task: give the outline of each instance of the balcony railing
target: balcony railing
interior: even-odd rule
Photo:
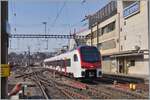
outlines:
[[[89,21],[89,28],[93,27],[94,26],[98,23],[100,23],[106,20],[116,14],[117,14],[117,2],[116,1],[112,1],[109,3],[97,12],[94,14],[90,16]]]

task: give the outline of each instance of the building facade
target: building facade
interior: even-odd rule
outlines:
[[[88,36],[92,37],[86,41],[87,45],[92,45],[97,46],[100,51],[102,55],[102,60],[103,72],[108,73],[115,73],[128,74],[149,75],[149,57],[148,52],[149,54],[148,47],[148,0],[135,1],[129,0],[119,0],[115,1],[110,2],[105,6],[97,12],[89,17],[89,31],[90,29]]]

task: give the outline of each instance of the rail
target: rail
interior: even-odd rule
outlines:
[[[95,85],[90,85],[86,83],[80,82],[71,78],[65,77],[63,77],[63,81],[58,80],[56,77],[52,77],[53,75],[53,71],[45,70],[38,71],[32,72],[27,74],[23,74],[26,76],[20,75],[19,77],[28,77],[33,75],[33,77],[35,73],[36,77],[37,78],[33,78],[35,79],[33,80],[38,79],[39,82],[38,83],[40,86],[43,85],[45,86],[40,87],[44,89],[41,89],[42,91],[49,87],[54,87],[58,90],[62,92],[67,98],[72,99],[101,99],[99,98],[106,99],[113,99],[111,98],[119,99],[117,98],[121,99],[123,98],[134,99],[140,98],[141,99],[147,99],[148,97],[144,95],[129,91],[128,91],[124,89],[120,89],[116,87],[113,87],[100,84],[102,83],[96,82],[99,84]],[[71,82],[77,84],[86,86],[86,89],[82,88],[71,85],[70,84]],[[61,77],[63,76],[60,74],[54,73]],[[68,81],[68,83],[63,83],[66,81]],[[46,75],[45,73],[46,71]],[[44,88],[42,87],[46,87]]]

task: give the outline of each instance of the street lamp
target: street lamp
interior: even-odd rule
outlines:
[[[45,36],[46,34],[46,30],[47,22],[43,22],[41,23],[45,25]]]
[[[28,66],[30,66],[31,62],[30,61],[31,57],[30,59],[30,46],[28,46]]]

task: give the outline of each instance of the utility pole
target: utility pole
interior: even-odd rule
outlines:
[[[28,48],[28,66],[30,66],[30,45]]]
[[[91,41],[91,47],[93,44],[93,34],[92,25],[91,27],[91,33],[90,37]]]
[[[73,37],[76,44],[76,47],[73,48],[75,48],[79,45],[77,40],[76,37],[76,29],[74,27],[74,32]]]
[[[96,30],[97,34],[96,32],[97,42],[97,47],[98,49],[99,39],[99,23],[97,21],[96,26],[97,24],[97,32]]]
[[[148,42],[149,54],[149,73],[150,71],[150,0],[148,0]],[[150,96],[150,92],[149,93],[149,98]],[[150,90],[150,86],[149,89]]]
[[[45,36],[47,34],[47,30],[46,32],[47,28],[47,22],[41,22],[44,24],[45,28]],[[46,49],[48,49],[48,39],[46,39],[46,44],[47,42]]]
[[[1,67],[2,69],[2,64],[8,64],[8,57],[7,59],[8,53],[8,35],[7,26],[8,22],[7,24],[8,20],[8,1],[0,1],[1,11],[0,10],[1,14],[0,17],[1,15],[1,55],[0,53],[1,57]],[[8,95],[8,79],[9,78],[0,76],[1,78],[1,99],[7,99]]]

